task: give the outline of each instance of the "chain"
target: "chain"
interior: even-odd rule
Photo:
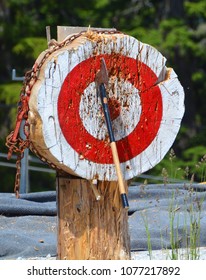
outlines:
[[[26,72],[22,89],[20,93],[20,99],[18,104],[18,108],[15,127],[13,131],[7,136],[6,141],[6,145],[8,148],[8,154],[7,158],[10,159],[13,153],[16,153],[17,157],[16,164],[16,170],[15,185],[14,190],[18,199],[19,195],[21,167],[21,159],[23,158],[25,149],[28,148],[37,156],[44,162],[48,164],[52,168],[61,171],[61,169],[47,159],[41,156],[35,148],[29,138],[29,133],[30,125],[28,121],[29,104],[29,100],[33,86],[37,80],[40,71],[42,66],[50,55],[56,51],[68,45],[80,36],[85,35],[88,37],[93,33],[94,34],[122,34],[122,32],[114,30],[95,30],[94,33],[88,30],[70,36],[66,39],[60,43],[59,43],[52,39],[53,43],[45,53],[43,57],[39,63],[36,62],[32,68],[32,69]],[[25,139],[20,136],[20,128],[23,121],[25,121],[23,131],[24,131]]]

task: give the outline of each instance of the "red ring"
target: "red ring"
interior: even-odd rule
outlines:
[[[84,158],[90,161],[101,164],[112,164],[113,160],[111,150],[108,139],[101,140],[97,139],[87,132],[83,124],[79,114],[79,108],[81,96],[90,83],[94,82],[97,71],[100,69],[100,59],[104,57],[109,74],[125,80],[129,82],[138,89],[142,108],[140,119],[134,130],[128,135],[120,140],[116,141],[120,162],[124,162],[130,160],[138,155],[147,148],[157,135],[160,125],[162,117],[162,100],[160,88],[154,85],[158,78],[154,72],[145,64],[132,58],[114,53],[110,55],[108,54],[95,56],[83,61],[75,66],[65,79],[62,85],[58,100],[58,115],[60,127],[65,138],[71,147],[80,155],[80,159]]]

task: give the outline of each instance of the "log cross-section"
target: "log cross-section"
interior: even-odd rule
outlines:
[[[172,145],[179,130],[184,111],[184,92],[174,70],[166,67],[166,59],[153,47],[143,43],[132,37],[121,33],[116,34],[88,32],[64,44],[58,49],[51,46],[43,64],[41,54],[35,63],[42,66],[32,88],[29,103],[30,140],[40,155],[67,173],[90,180],[96,178],[102,181],[117,181],[117,175],[108,138],[108,134],[101,110],[101,103],[97,95],[95,79],[100,67],[100,62],[103,57],[107,68],[109,80],[107,90],[109,108],[111,113],[112,125],[122,172],[125,180],[129,180],[147,171],[161,161]]]

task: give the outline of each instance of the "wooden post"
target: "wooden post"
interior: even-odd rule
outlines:
[[[117,182],[107,182],[99,181],[97,187],[98,190],[101,195],[101,199],[97,201],[90,185],[90,182],[84,179],[77,178],[66,176],[68,177],[57,177],[57,183],[58,193],[57,197],[58,213],[58,259],[83,260],[112,260],[130,259],[130,242],[128,230],[128,217],[127,210],[122,208]]]
[[[107,260],[112,259],[130,259],[130,242],[128,230],[128,217],[127,210],[122,208],[120,198],[117,182],[111,182],[99,181],[97,187],[98,192],[101,194],[101,200],[96,200],[95,195],[90,185],[89,181],[69,175],[65,177],[57,176],[58,226],[58,259],[65,259],[88,260],[94,259],[99,260],[103,259]],[[57,30],[58,42],[63,41],[68,35],[89,29],[86,27],[64,27],[58,26]]]

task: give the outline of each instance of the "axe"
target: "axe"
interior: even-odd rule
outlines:
[[[102,57],[101,60],[100,70],[97,72],[95,81],[96,83],[97,88],[97,92],[99,93],[101,101],[105,119],[108,132],[109,136],[113,159],[115,166],[115,168],[117,173],[119,189],[122,202],[123,208],[129,208],[129,205],[126,193],[125,188],[123,177],[121,169],[120,164],[117,148],[114,135],[112,128],[112,124],[109,109],[107,96],[105,87],[105,83],[107,86],[108,82],[108,74],[105,61]]]

